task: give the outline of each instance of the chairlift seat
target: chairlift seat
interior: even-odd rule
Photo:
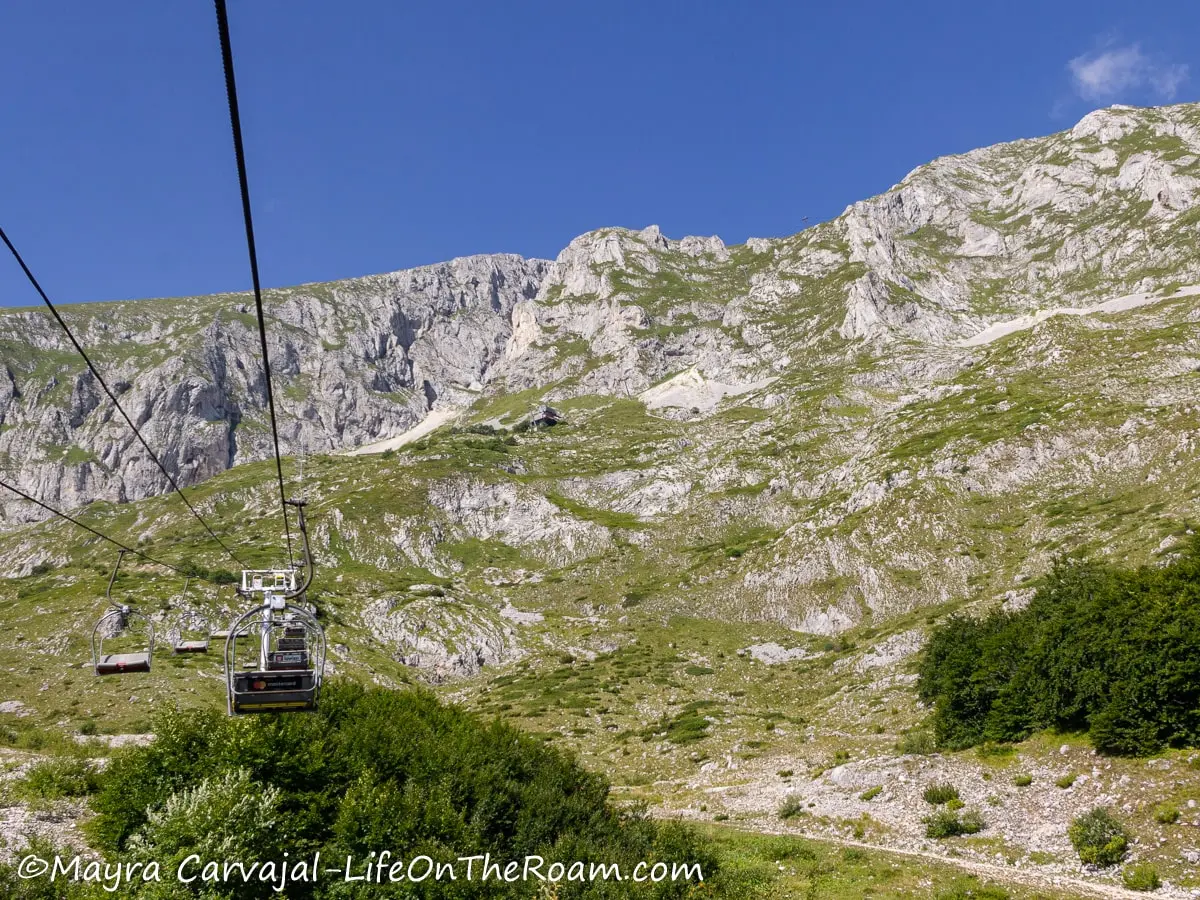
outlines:
[[[278,651],[269,654],[267,660],[267,667],[269,671],[281,671],[304,670],[309,668],[309,655],[306,650]]]
[[[208,653],[208,640],[181,640],[174,645],[173,650],[174,654],[183,654]]]
[[[231,710],[235,715],[263,712],[288,711],[310,711],[316,709],[317,679],[314,671],[301,669],[288,671],[250,671],[234,673],[232,681]]]
[[[306,649],[306,640],[302,637],[283,637],[278,640],[276,646],[278,651],[302,651]]]
[[[151,656],[149,652],[138,652],[140,653],[116,654],[101,655],[95,662],[95,670],[97,675],[109,675],[151,671]]]
[[[91,647],[94,672],[98,676],[150,672],[154,647],[154,626],[152,620],[131,606],[113,602],[111,591],[125,552],[121,550],[104,595],[109,607],[96,623],[91,633]],[[135,626],[144,632],[146,649],[138,652],[113,654],[104,652],[105,637],[101,632],[121,632],[132,626],[135,622],[140,624]]]

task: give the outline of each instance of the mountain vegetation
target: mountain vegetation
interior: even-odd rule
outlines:
[[[1200,825],[1200,756],[1196,750],[1194,567],[1189,531],[1200,498],[1200,105],[1096,110],[1067,131],[931,161],[890,189],[800,233],[728,246],[717,237],[668,238],[657,228],[604,228],[576,237],[553,261],[479,255],[403,272],[271,290],[264,297],[287,493],[307,498],[316,579],[309,595],[329,640],[330,707],[308,721],[225,723],[221,653],[173,655],[173,641],[221,633],[244,607],[231,588],[235,565],[174,494],[41,309],[0,310],[0,471],[6,481],[194,577],[127,557],[112,594],[153,620],[159,638],[152,672],[114,679],[92,676],[90,642],[115,556],[111,545],[4,493],[0,511],[0,861],[32,840],[89,841],[114,858],[170,853],[199,836],[188,822],[211,811],[223,841],[274,840],[228,823],[268,819],[309,846],[336,849],[358,839],[341,812],[384,796],[419,841],[555,848],[560,840],[618,855],[694,841],[725,896],[1069,896],[1075,876],[1120,884],[1121,873],[1079,872],[1070,823],[1096,807],[1119,809],[1132,866],[1151,866],[1167,897],[1200,888],[1192,827]],[[220,539],[253,567],[282,565],[284,544],[256,325],[244,294],[72,306],[62,311],[157,453]],[[492,753],[508,767],[486,784],[425,742],[438,733],[467,761]],[[438,818],[414,819],[408,783],[426,786]],[[160,760],[176,732],[210,751]],[[259,747],[273,747],[287,784],[270,779]],[[934,808],[922,796],[942,784],[959,794]],[[386,731],[389,716],[417,729],[411,741]],[[351,738],[374,747],[371,761],[347,748]],[[137,650],[129,631],[104,645]],[[391,828],[363,805],[359,820]],[[521,824],[534,809],[549,831]],[[695,831],[654,823],[686,818]]]
[[[1017,742],[1040,730],[1087,731],[1097,748],[1106,753],[1146,755],[1170,746],[1200,746],[1200,539],[1193,539],[1186,552],[1166,565],[1129,569],[1094,562],[1064,561],[1057,563],[1024,610],[996,610],[981,619],[957,616],[933,629],[920,672],[919,697],[934,708],[934,726],[939,743],[956,750],[988,741]]]
[[[397,855],[404,873],[413,857],[428,857],[434,866],[450,864],[458,876],[385,886],[371,896],[462,898],[543,896],[549,884],[535,877],[517,882],[480,878],[484,860],[474,861],[475,878],[468,881],[462,857],[490,855],[501,867],[541,856],[541,872],[550,875],[552,864],[615,864],[629,877],[639,862],[695,865],[693,877],[642,886],[564,877],[554,891],[558,897],[691,897],[694,886],[708,880],[720,896],[721,879],[715,857],[702,838],[680,824],[655,822],[639,810],[613,806],[605,778],[582,769],[561,752],[497,720],[487,722],[420,692],[395,692],[336,680],[325,689],[319,713],[311,716],[266,716],[249,720],[229,719],[216,710],[163,710],[155,722],[155,742],[114,756],[95,789],[89,834],[112,863],[158,862],[165,874],[160,884],[129,887],[123,896],[253,899],[270,893],[256,877],[248,883],[179,885],[173,875],[190,855],[249,864],[307,859],[317,852],[336,870],[351,856],[356,876],[383,849]],[[296,900],[361,895],[338,876],[289,885],[285,895]]]

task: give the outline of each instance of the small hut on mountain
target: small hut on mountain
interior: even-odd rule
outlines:
[[[531,427],[536,428],[546,428],[565,423],[566,419],[561,412],[552,407],[547,405],[543,405],[532,416],[530,422]]]

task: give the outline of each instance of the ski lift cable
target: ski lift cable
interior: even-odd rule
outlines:
[[[246,163],[243,142],[226,5],[225,0],[215,0],[231,128],[237,165],[241,198],[258,324],[274,450],[289,562],[294,567],[291,533],[287,512],[288,504],[283,474],[276,415],[272,386],[263,301],[254,234]]]
[[[123,552],[131,553],[151,563],[171,570],[186,577],[191,576],[189,572],[175,565],[155,558],[144,552],[129,546],[101,532],[66,513],[51,506],[33,497],[19,488],[0,479],[0,486],[47,511],[83,529],[113,545]],[[219,583],[204,578],[214,584]]]
[[[104,379],[31,270],[4,230],[0,227],[0,237],[26,276],[91,372],[93,376],[121,415],[150,457],[162,472],[190,512],[200,523],[206,531],[239,566],[245,568],[246,564],[220,539],[183,493],[178,483],[151,448]]]

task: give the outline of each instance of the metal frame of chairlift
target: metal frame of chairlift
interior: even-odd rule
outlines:
[[[175,634],[175,638],[172,642],[172,651],[174,655],[207,654],[209,645],[209,639],[187,640],[182,640],[182,629],[178,629]],[[187,576],[180,598],[181,603],[186,597],[191,578]]]
[[[111,597],[111,591],[126,550],[121,549],[106,588],[106,600],[110,608],[97,622],[93,630],[91,641],[94,673],[98,676],[151,671],[155,636],[153,623],[151,619],[127,605],[115,603]],[[104,638],[100,631],[109,623],[117,622],[121,631],[125,630],[133,618],[145,623],[148,646],[146,652],[123,654],[103,654]]]
[[[298,510],[299,528],[303,542],[304,584],[296,586],[296,569],[276,570],[244,570],[238,594],[242,596],[261,595],[262,602],[245,612],[229,626],[224,658],[228,714],[235,715],[263,712],[308,711],[316,710],[325,661],[326,643],[324,630],[311,611],[289,601],[305,597],[313,578],[313,568],[304,515],[304,501],[286,501]],[[258,658],[256,668],[240,669],[237,665],[238,639],[257,634]]]

